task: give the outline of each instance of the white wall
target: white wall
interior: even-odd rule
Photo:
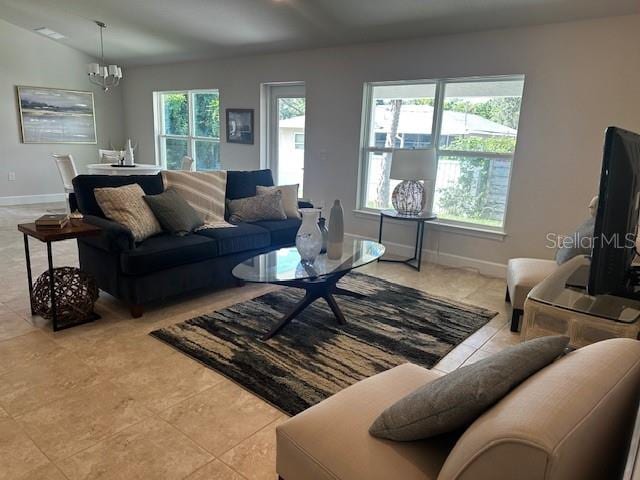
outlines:
[[[569,232],[587,216],[587,204],[597,190],[604,128],[613,124],[640,131],[640,15],[589,21],[413,40],[224,60],[127,69],[123,88],[127,133],[139,143],[138,160],[154,158],[152,95],[153,90],[219,88],[223,108],[255,108],[258,120],[260,82],[305,81],[308,107],[304,196],[330,204],[334,198],[340,198],[345,206],[347,231],[356,235],[377,236],[377,220],[351,214],[355,207],[363,82],[369,81],[513,74],[526,74],[519,138],[512,174],[511,194],[506,221],[507,238],[500,240],[471,236],[447,230],[429,231],[427,248],[440,252],[442,262],[455,261],[458,256],[501,264],[516,256],[551,257],[554,253],[545,247],[546,232]],[[253,169],[259,167],[259,137],[253,146],[221,144],[221,158],[224,169]],[[388,239],[411,245],[413,233],[397,226]],[[478,266],[478,262],[462,258],[462,264]]]
[[[91,59],[86,55],[54,41],[0,20],[0,132],[0,203],[19,203],[39,198],[46,199],[51,197],[28,197],[42,195],[59,194],[63,192],[62,184],[54,162],[50,157],[51,153],[72,153],[81,174],[86,164],[98,162],[97,149],[101,146],[108,146],[111,140],[117,145],[124,143],[122,96],[119,88],[107,94],[90,84],[86,74],[86,65]],[[22,144],[16,90],[17,85],[36,86],[94,91],[94,96],[98,145],[40,144]],[[16,181],[8,181],[9,172],[15,172]],[[6,197],[26,197],[20,199]]]

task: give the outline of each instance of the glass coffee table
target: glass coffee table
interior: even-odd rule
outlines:
[[[352,247],[346,247],[340,260],[329,260],[326,254],[319,255],[313,263],[301,262],[300,255],[295,247],[288,247],[257,255],[237,265],[232,272],[234,277],[245,282],[274,284],[304,289],[306,295],[264,336],[265,340],[271,338],[316,300],[322,298],[326,301],[337,320],[341,324],[345,324],[346,320],[333,295],[342,295],[364,299],[364,295],[338,287],[337,282],[354,269],[375,261],[384,254],[385,248],[382,244],[367,240],[354,240]]]

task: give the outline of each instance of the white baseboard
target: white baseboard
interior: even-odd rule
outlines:
[[[484,275],[500,278],[506,278],[506,273],[507,265],[499,263],[447,253],[432,251],[434,250],[423,249],[423,261],[429,262],[445,266],[461,268],[470,268],[475,270]],[[404,256],[412,256],[414,251],[414,247],[400,243],[384,241],[384,245],[389,253]],[[345,237],[378,240],[368,237],[345,233]]]
[[[22,196],[14,196],[0,197],[0,206],[24,205],[53,203],[66,201],[66,196],[63,192],[58,194],[46,194]]]

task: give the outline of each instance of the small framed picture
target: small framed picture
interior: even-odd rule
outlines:
[[[248,144],[254,144],[254,109],[226,109],[226,135],[227,143]]]

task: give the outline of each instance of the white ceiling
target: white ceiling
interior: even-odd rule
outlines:
[[[97,47],[97,27],[91,21],[98,18],[109,26],[105,34],[105,53],[109,60],[125,65],[148,64],[271,52],[372,41],[452,33],[638,13],[640,9],[637,0],[0,0],[0,18],[29,30],[41,27],[48,27],[68,37],[59,42],[94,55]]]

